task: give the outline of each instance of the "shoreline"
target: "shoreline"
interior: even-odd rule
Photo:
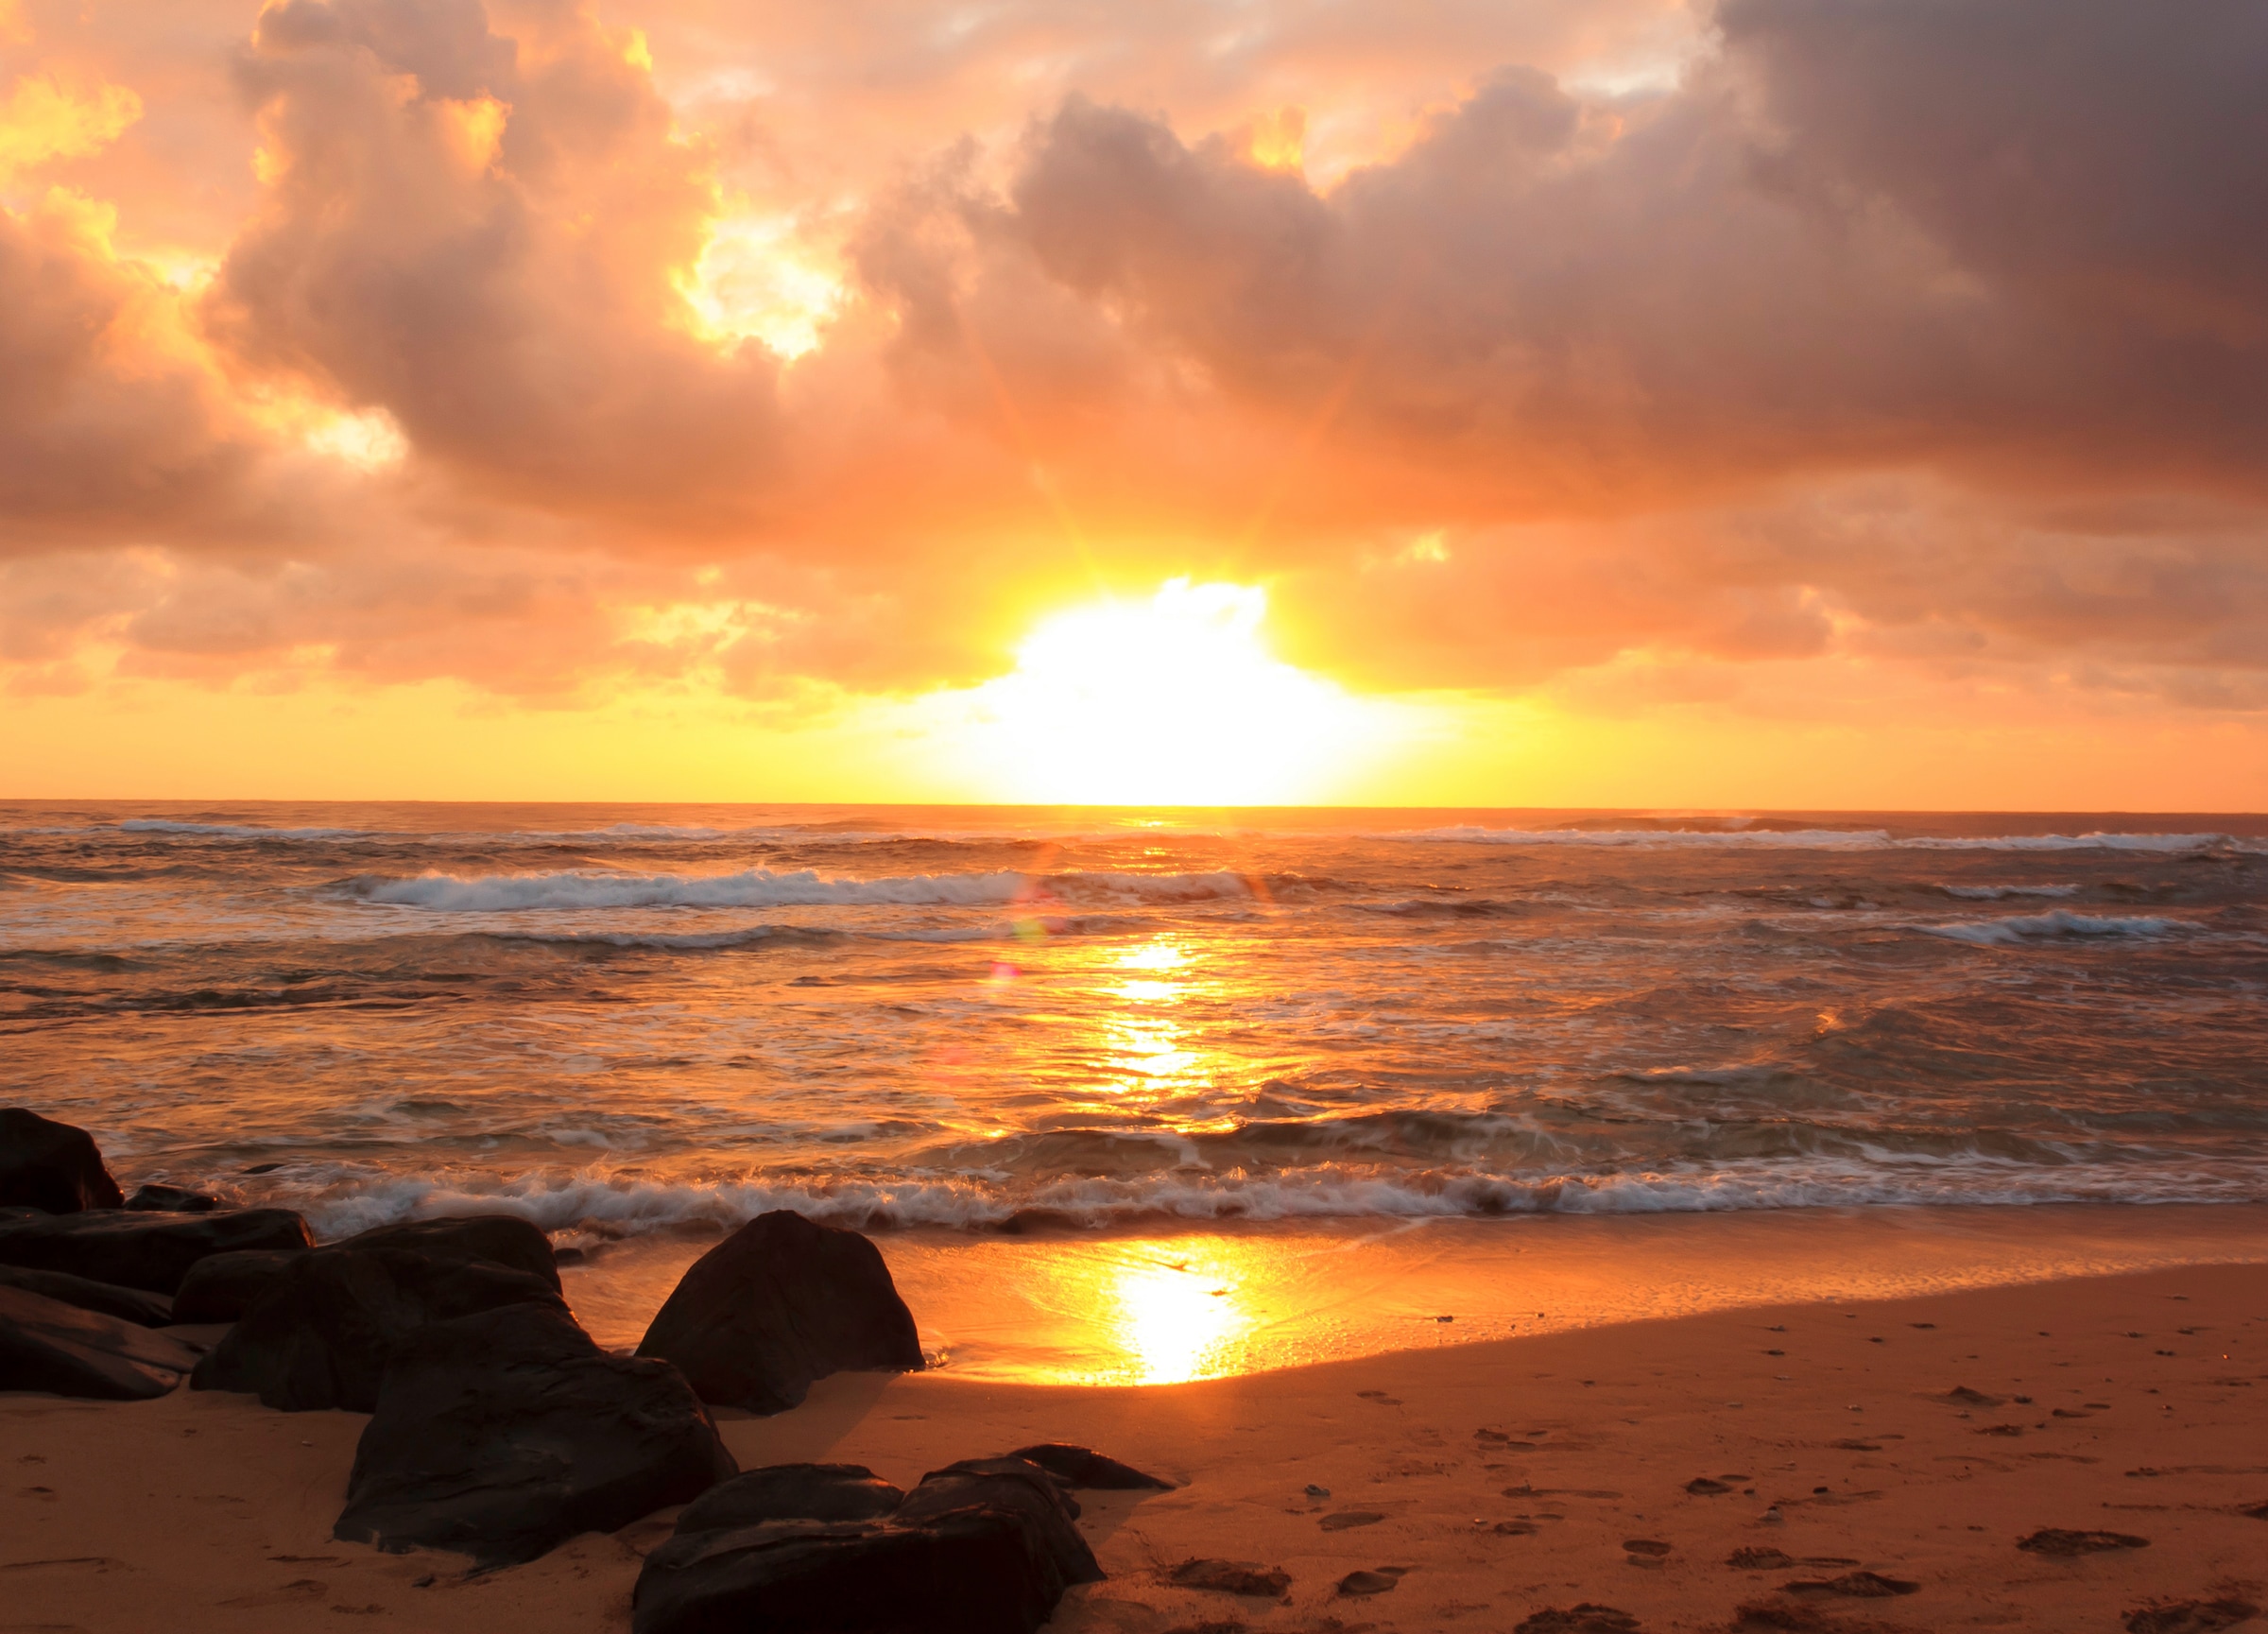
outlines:
[[[1110,1577],[1066,1598],[1051,1628],[1128,1634],[1217,1626],[1506,1629],[1543,1607],[1610,1604],[1653,1631],[1732,1628],[1742,1605],[1778,1608],[1778,1627],[2118,1629],[2122,1612],[2157,1599],[2268,1601],[2268,1522],[2242,1512],[2268,1495],[2268,1264],[2187,1265],[1901,1296],[1744,1305],[1176,1384],[1076,1385],[1002,1382],[962,1374],[841,1375],[820,1382],[803,1406],[767,1419],[720,1412],[720,1430],[743,1467],[804,1459],[861,1462],[902,1484],[948,1462],[1043,1439],[1074,1439],[1172,1478],[1172,1493],[1086,1493],[1083,1527]],[[250,1398],[183,1391],[143,1404],[0,1395],[0,1569],[15,1626],[101,1631],[142,1625],[151,1606],[182,1629],[337,1629],[342,1614],[422,1629],[623,1629],[641,1554],[668,1534],[670,1510],[610,1535],[584,1535],[532,1564],[471,1578],[454,1555],[387,1556],[330,1539],[362,1415],[270,1413]],[[1165,1574],[1193,1555],[1255,1561],[1291,1574],[1287,1604],[1177,1588]],[[2017,1539],[2047,1527],[2146,1535],[2149,1545],[2064,1558],[2018,1551]],[[1859,1572],[1920,1586],[1912,1594],[1861,1601],[1780,1587]],[[1401,1573],[1373,1597],[1341,1595],[1340,1579],[1386,1566]],[[1778,1549],[1789,1564],[1753,1573],[1725,1564],[1735,1548]]]

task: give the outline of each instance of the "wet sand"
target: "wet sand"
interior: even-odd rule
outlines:
[[[1046,1438],[1086,1442],[1180,1482],[1167,1494],[1085,1493],[1085,1527],[1110,1579],[1067,1597],[1053,1627],[1139,1634],[1198,1629],[1510,1629],[1540,1610],[1586,1602],[1629,1612],[1637,1628],[2120,1629],[2125,1613],[2162,1601],[2268,1603],[2268,1266],[2253,1262],[1734,1308],[1328,1361],[1286,1370],[1137,1387],[995,1381],[960,1371],[826,1380],[802,1408],[767,1419],[720,1416],[742,1465],[819,1458],[863,1462],[902,1485],[948,1461]],[[623,1629],[641,1552],[668,1532],[666,1513],[611,1536],[582,1537],[533,1565],[471,1578],[450,1555],[384,1556],[329,1539],[362,1417],[266,1412],[248,1398],[182,1393],[153,1403],[112,1404],[0,1395],[0,1630],[334,1629],[355,1625],[424,1629]],[[1204,1557],[1282,1570],[1289,1591],[1263,1599],[1177,1586],[1175,1569]],[[2019,1540],[2048,1528],[2148,1539],[2074,1556],[2019,1549]],[[2266,1257],[2265,1210],[2217,1210],[2233,1259],[2245,1230]],[[2139,1245],[2153,1234],[2156,1211],[2094,1211]],[[1914,1257],[1897,1232],[1874,1232],[1881,1260]],[[1647,1267],[1624,1257],[1619,1276],[1642,1282]]]

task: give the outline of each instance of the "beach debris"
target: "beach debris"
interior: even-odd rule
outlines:
[[[686,1505],[675,1529],[686,1533],[728,1530],[776,1521],[795,1520],[847,1522],[877,1519],[896,1511],[905,1498],[904,1491],[859,1465],[799,1463],[757,1468],[718,1481]]]
[[[1539,1528],[1532,1522],[1524,1520],[1503,1520],[1496,1522],[1491,1529],[1493,1535],[1505,1536],[1532,1536],[1537,1534]]]
[[[1147,1473],[1091,1449],[1068,1443],[1049,1442],[1019,1448],[1007,1455],[1032,1462],[1073,1488],[1102,1490],[1174,1489],[1174,1483]]]
[[[95,1281],[173,1296],[192,1265],[213,1254],[242,1249],[293,1249],[313,1246],[305,1221],[297,1213],[277,1209],[251,1209],[198,1214],[156,1213],[106,1210],[57,1214],[22,1214],[0,1219],[0,1264],[63,1272]]]
[[[914,1321],[874,1244],[858,1232],[816,1224],[789,1210],[761,1214],[693,1264],[662,1306],[637,1349],[637,1355],[665,1360],[679,1367],[704,1401],[768,1415],[797,1405],[816,1380],[842,1370],[915,1371],[925,1367]]]
[[[1798,1579],[1782,1584],[1782,1591],[1794,1595],[1828,1595],[1850,1598],[1887,1598],[1916,1593],[1921,1586],[1916,1582],[1887,1577],[1868,1571],[1853,1571],[1830,1579]]]
[[[1253,1598],[1278,1599],[1287,1591],[1293,1579],[1280,1567],[1265,1567],[1256,1562],[1195,1557],[1172,1569],[1169,1581],[1179,1587]]]
[[[1776,1504],[1767,1507],[1759,1518],[1760,1523],[1778,1524],[1784,1521],[1784,1517],[1778,1505]]]
[[[1846,1438],[1830,1442],[1829,1446],[1832,1449],[1858,1452],[1879,1452],[1882,1450],[1881,1443],[1852,1438]]]
[[[1330,1488],[1311,1482],[1304,1488],[1305,1496],[1315,1499],[1328,1499],[1332,1494]]]
[[[385,1378],[395,1360],[428,1325],[523,1304],[548,1308],[573,1324],[556,1286],[540,1276],[482,1258],[447,1257],[453,1242],[436,1235],[427,1248],[347,1243],[297,1254],[198,1365],[190,1381],[195,1389],[256,1393],[265,1405],[282,1410],[376,1410]]]
[[[2161,1602],[2126,1611],[2123,1621],[2129,1634],[2210,1634],[2241,1624],[2258,1615],[2259,1608],[2250,1602],[2232,1596],[2208,1601]]]
[[[2049,1528],[2037,1531],[2019,1540],[2015,1546],[2020,1550],[2053,1557],[2073,1557],[2089,1554],[2150,1546],[2148,1539],[2113,1531]]]
[[[2024,1433],[2022,1426],[2010,1423],[1998,1423],[1975,1428],[1970,1433],[1974,1435],[2002,1436],[2019,1436]]]
[[[648,1554],[633,1592],[632,1634],[700,1634],[719,1628],[760,1627],[776,1634],[877,1634],[918,1628],[947,1634],[1029,1634],[1049,1620],[1067,1587],[1102,1580],[1104,1574],[1073,1522],[1076,1513],[1057,1478],[1025,1459],[971,1459],[928,1474],[893,1510],[861,1520],[772,1519],[744,1524],[745,1502],[713,1497],[688,1507],[671,1537]],[[777,1492],[802,1487],[816,1496],[824,1488],[799,1474],[772,1484]],[[846,1473],[840,1483],[865,1489],[861,1478]]]
[[[174,1314],[175,1302],[163,1295],[101,1282],[62,1272],[0,1265],[0,1287],[9,1287],[147,1328],[170,1326],[180,1319]]]
[[[121,1207],[125,1199],[91,1134],[83,1128],[47,1119],[23,1107],[0,1109],[0,1205],[32,1208],[58,1215]]]
[[[1335,1592],[1342,1596],[1368,1596],[1389,1591],[1398,1586],[1400,1573],[1386,1570],[1372,1571],[1357,1570],[1349,1574],[1337,1583]]]
[[[1321,1517],[1317,1523],[1324,1531],[1335,1531],[1366,1526],[1383,1522],[1386,1517],[1381,1512],[1354,1510],[1336,1512]]]
[[[1665,1557],[1673,1552],[1674,1545],[1664,1540],[1647,1539],[1624,1539],[1623,1546],[1627,1554],[1634,1556],[1658,1557]]]
[[[174,1299],[175,1320],[184,1323],[212,1323],[238,1321],[256,1300],[278,1281],[292,1260],[305,1248],[284,1250],[246,1249],[212,1255],[189,1267]]]
[[[66,1396],[112,1400],[146,1400],[170,1393],[196,1364],[199,1353],[194,1348],[143,1325],[44,1297],[20,1287],[0,1285],[0,1390],[33,1390]]]
[[[1793,1558],[1777,1548],[1753,1546],[1735,1549],[1727,1558],[1726,1564],[1733,1569],[1747,1571],[1765,1571],[1785,1569],[1796,1564]]]
[[[689,1502],[734,1472],[733,1461],[685,1379],[668,1364],[605,1354],[557,1300],[514,1304],[423,1325],[389,1361],[372,1417],[361,1435],[335,1537],[395,1552],[424,1546],[470,1554],[483,1568],[533,1559],[577,1532],[615,1530],[661,1507]]]
[[[1687,1493],[1696,1495],[1719,1495],[1732,1491],[1730,1485],[1704,1476],[1697,1476],[1686,1484],[1684,1489]]]
[[[1533,1613],[1516,1625],[1514,1634],[1641,1634],[1641,1625],[1631,1613],[1610,1607],[1587,1601],[1566,1608],[1547,1608]]]
[[[2006,1398],[1990,1395],[1965,1385],[1957,1385],[1944,1394],[1943,1400],[1972,1406],[1997,1406],[2002,1404]]]

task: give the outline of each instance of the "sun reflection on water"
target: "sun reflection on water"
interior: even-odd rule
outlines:
[[[1131,1383],[1171,1384],[1236,1370],[1237,1341],[1253,1326],[1254,1317],[1245,1303],[1232,1264],[1207,1260],[1133,1262],[1118,1265],[1101,1289],[1104,1319]]]

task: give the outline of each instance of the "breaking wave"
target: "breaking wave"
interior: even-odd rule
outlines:
[[[1998,920],[1916,927],[1924,933],[1982,946],[2009,945],[2063,937],[2149,937],[2199,928],[2194,921],[2158,917],[2086,915],[2059,909],[2037,915],[2010,917]]]
[[[1252,886],[1235,872],[1167,873],[1077,872],[1037,877],[1014,872],[925,875],[867,880],[824,878],[814,871],[780,872],[760,869],[722,875],[640,875],[585,870],[522,875],[501,874],[468,878],[436,872],[408,877],[366,875],[344,882],[343,890],[369,903],[449,912],[485,912],[671,907],[734,908],[840,905],[1023,906],[1038,914],[1052,905],[1197,902],[1252,897]]]

